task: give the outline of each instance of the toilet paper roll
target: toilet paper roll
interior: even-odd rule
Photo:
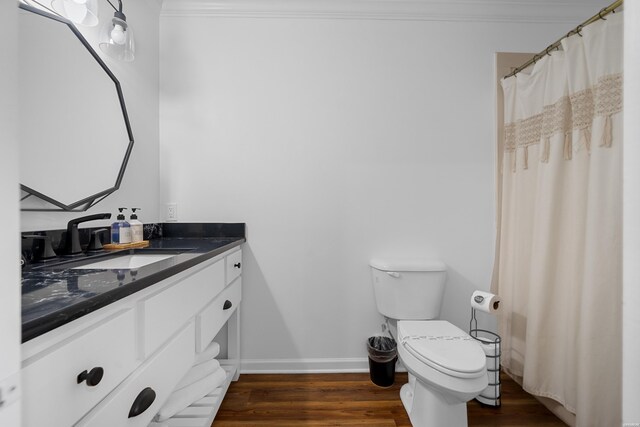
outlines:
[[[491,399],[480,396],[478,396],[477,395],[476,400],[486,405],[491,406],[499,406],[500,401],[495,399]]]
[[[481,337],[476,337],[476,338],[479,342],[486,356],[494,356],[498,353],[498,348],[496,344],[491,340],[487,338]]]
[[[488,313],[495,313],[499,309],[500,297],[491,293],[475,290],[471,297],[471,307],[478,310]]]
[[[499,372],[495,371],[496,372],[488,372],[487,374],[488,384],[489,384],[487,388],[495,388],[495,384],[500,384],[500,376]],[[489,396],[491,395],[486,395]]]
[[[499,405],[499,400],[501,393],[501,385],[495,379],[490,376],[489,383],[498,384],[496,385],[489,385],[475,398],[479,401],[484,404],[494,406]]]
[[[499,378],[496,378],[495,375],[489,375],[489,385],[479,394],[482,396],[487,397],[490,399],[497,399],[500,394],[500,390],[501,386],[500,385]]]
[[[497,399],[500,395],[500,386],[489,386],[477,397],[483,397],[487,399]]]
[[[486,367],[488,371],[498,371],[500,367],[500,362],[498,357],[487,357],[486,360]]]

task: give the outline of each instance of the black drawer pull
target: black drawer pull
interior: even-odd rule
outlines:
[[[232,307],[232,302],[228,300],[226,300],[223,306],[223,310],[227,310]]]
[[[99,384],[103,377],[104,371],[103,367],[95,367],[89,371],[85,370],[77,376],[77,383],[79,384],[86,380],[87,386],[95,386]]]
[[[235,263],[234,266],[236,268],[241,268],[241,263],[239,262],[237,263]]]
[[[156,395],[155,391],[152,388],[148,387],[141,391],[134,401],[131,408],[129,413],[128,418],[132,418],[137,416],[141,414],[147,410],[153,403],[155,401]]]

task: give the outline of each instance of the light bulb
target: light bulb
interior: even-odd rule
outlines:
[[[126,37],[125,36],[125,32],[123,27],[119,24],[115,24],[110,34],[111,38],[113,42],[119,45],[123,45],[125,42]]]
[[[100,31],[99,42],[100,49],[109,56],[115,59],[129,62],[134,60],[134,43],[133,34],[131,28],[126,21],[126,17],[120,9],[114,13],[113,18],[105,23]]]

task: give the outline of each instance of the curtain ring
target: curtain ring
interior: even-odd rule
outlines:
[[[546,55],[551,56],[549,52],[549,50],[551,47],[551,45],[549,45],[545,50]]]
[[[576,28],[576,32],[581,38],[582,36],[581,31],[583,27],[583,25],[578,25]]]
[[[599,19],[600,18],[601,20],[605,20],[607,19],[603,17],[602,14],[606,9],[606,7],[602,9],[598,12]]]

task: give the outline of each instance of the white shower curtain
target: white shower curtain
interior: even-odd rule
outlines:
[[[619,426],[621,422],[621,297],[622,127],[622,13],[616,13],[582,29],[581,34],[562,40],[563,51],[555,51],[538,61],[531,71],[503,80],[505,108],[505,146],[502,179],[501,220],[493,290],[501,295],[504,309],[500,316],[503,367],[520,381],[527,392],[556,400],[576,416],[577,426]]]

